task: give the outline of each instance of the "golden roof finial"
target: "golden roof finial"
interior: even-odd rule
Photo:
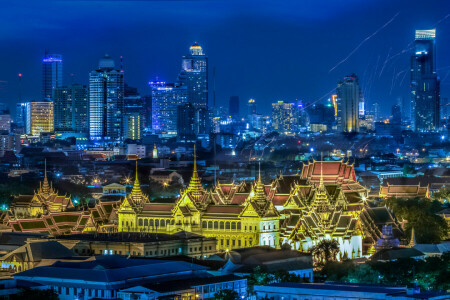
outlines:
[[[196,157],[196,146],[194,143],[194,173],[197,173]]]
[[[135,181],[131,192],[130,195],[131,198],[133,203],[137,203],[142,201],[143,197],[143,195],[142,191],[140,187],[138,176],[138,163],[136,159],[136,168]]]
[[[135,179],[135,183],[139,184],[138,175],[138,162],[136,159],[136,164]]]
[[[408,245],[408,247],[413,248],[416,244],[415,233],[414,228],[413,226],[411,233],[411,237],[410,241]]]
[[[49,195],[51,190],[51,188],[50,188],[47,176],[46,162],[46,158],[44,161],[44,180],[41,189],[41,193],[45,195]]]
[[[321,166],[320,181],[320,186],[323,186],[323,152],[321,152]]]
[[[259,175],[258,179],[258,182],[261,183],[261,162],[259,162],[259,172],[258,177]]]
[[[194,197],[199,197],[203,194],[204,190],[201,184],[201,181],[198,175],[196,161],[196,147],[194,143],[194,163],[193,174],[188,186],[187,191],[191,193]]]

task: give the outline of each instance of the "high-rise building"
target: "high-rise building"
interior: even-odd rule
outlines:
[[[187,102],[191,103],[196,107],[202,106],[207,108],[208,102],[208,60],[201,46],[195,43],[190,48],[190,54],[182,57],[182,68],[178,80],[180,84],[186,87],[187,91]]]
[[[195,107],[190,103],[185,103],[177,107],[177,137],[178,141],[188,142],[191,141],[195,141],[196,137],[196,115],[197,111]]]
[[[35,136],[40,136],[41,133],[48,133],[54,131],[54,111],[53,102],[45,101],[41,102],[26,102],[26,133]]]
[[[151,130],[152,128],[152,99],[151,95],[147,95],[142,97],[142,104],[144,108],[143,111],[143,125],[146,130]]]
[[[136,88],[131,87],[125,84],[124,99],[124,139],[139,140],[142,138],[143,125],[144,121],[144,111],[143,100],[138,93]]]
[[[0,131],[6,132],[10,132],[11,130],[11,117],[9,109],[6,103],[0,103]]]
[[[16,113],[15,122],[16,126],[21,127],[25,127],[26,125],[26,107],[27,107],[26,103],[17,103],[16,106]]]
[[[450,110],[450,102],[448,97],[445,97],[440,100],[441,108],[440,116],[442,120],[449,120]]]
[[[374,102],[372,105],[371,113],[372,113],[374,121],[377,122],[379,120],[380,116],[380,106],[378,102]]]
[[[412,126],[415,131],[425,132],[430,131],[437,131],[440,126],[440,82],[436,72],[436,47],[435,42],[436,32],[435,28],[430,30],[416,30],[415,35],[414,52],[411,58],[411,118]]]
[[[346,76],[343,80],[338,83],[337,90],[337,99],[336,99],[338,111],[337,118],[337,127],[338,131],[345,132],[359,132],[359,106],[361,95],[358,78],[355,74],[351,74],[353,75]]]
[[[56,132],[88,133],[88,94],[86,86],[78,84],[71,84],[73,85],[55,88],[54,93],[54,124]]]
[[[392,106],[392,123],[397,124],[401,124],[402,122],[402,111],[399,105],[397,104]]]
[[[402,123],[402,119],[401,108],[398,104],[393,106],[392,107],[392,123],[396,124],[400,124]]]
[[[239,96],[231,96],[229,100],[229,114],[233,117],[239,117]]]
[[[89,132],[91,140],[117,140],[122,138],[123,129],[124,95],[124,87],[123,70],[116,70],[114,60],[107,55],[100,60],[98,69],[90,73],[89,86]]]
[[[46,54],[42,61],[43,79],[42,95],[44,100],[51,101],[53,96],[54,89],[63,86],[63,64],[62,55],[58,54]]]
[[[255,113],[257,113],[256,108],[256,103],[254,99],[250,99],[248,102],[247,107],[248,110],[247,115],[257,114]]]
[[[272,124],[274,131],[281,133],[290,133],[294,131],[294,125],[295,121],[294,114],[294,103],[287,103],[283,101],[279,101],[272,104]]]
[[[155,133],[160,134],[177,135],[177,106],[186,103],[188,94],[186,86],[182,86],[173,83],[157,82],[149,82],[152,89],[152,128]]]

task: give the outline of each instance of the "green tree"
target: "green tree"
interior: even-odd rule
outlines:
[[[406,164],[405,164],[402,171],[403,171],[403,176],[406,176],[411,173],[415,170],[414,167],[410,166],[412,165]]]
[[[214,299],[219,300],[235,300],[239,299],[239,296],[237,292],[229,289],[224,289],[214,294]]]
[[[333,281],[345,281],[350,272],[354,271],[356,267],[354,263],[350,260],[346,260],[341,262],[334,261],[330,261],[326,263],[319,274],[324,280]]]
[[[344,280],[344,281],[354,283],[360,283],[377,284],[381,283],[381,280],[380,273],[372,268],[371,265],[367,264],[362,264],[357,266],[352,270],[351,270],[347,276]]]
[[[446,187],[443,187],[433,194],[433,199],[438,201],[443,204],[448,205],[449,205],[450,201],[450,188]]]
[[[247,285],[249,293],[249,294],[253,294],[253,289],[255,285],[265,285],[273,281],[273,275],[269,274],[266,269],[260,266],[256,266],[258,267],[255,267],[250,275],[246,277],[247,279]]]
[[[438,243],[442,240],[446,239],[448,235],[448,225],[444,219],[436,214],[442,207],[441,203],[436,200],[432,200],[425,198],[402,199],[393,197],[384,200],[383,204],[392,209],[397,218],[408,220],[405,227],[406,231],[406,236],[410,236],[412,228],[414,228],[416,240],[419,243]]]
[[[312,254],[315,268],[318,269],[322,269],[328,261],[337,261],[337,255],[339,252],[339,243],[335,240],[322,240],[316,245],[309,249]]]

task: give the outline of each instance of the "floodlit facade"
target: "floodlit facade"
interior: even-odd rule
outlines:
[[[121,140],[123,132],[124,90],[123,71],[115,69],[114,61],[107,54],[100,60],[98,69],[90,73],[89,84],[89,132],[91,140]]]
[[[355,258],[373,253],[375,243],[381,235],[381,226],[387,223],[399,230],[396,222],[386,208],[370,208],[365,200],[369,191],[357,182],[353,166],[343,162],[327,162],[323,161],[307,164],[300,175],[279,177],[269,184],[263,184],[260,175],[255,184],[243,183],[222,184],[218,182],[212,191],[207,191],[203,188],[195,164],[192,178],[187,188],[183,190],[175,204],[150,202],[140,189],[137,178],[132,192],[122,203],[118,211],[118,232],[154,232],[169,233],[184,230],[200,234],[207,237],[215,237],[218,242],[218,249],[223,250],[261,245],[279,247],[286,242],[295,249],[307,250],[323,239],[336,239],[340,246],[340,256]]]
[[[414,46],[414,52],[411,58],[411,116],[412,126],[414,130],[422,132],[436,131],[439,129],[440,115],[440,82],[436,72],[436,43],[435,45],[436,32],[435,28],[430,30],[416,30]]]
[[[187,101],[198,107],[206,107],[208,104],[208,59],[204,53],[202,47],[195,42],[189,49],[190,54],[182,57],[182,69],[179,75],[178,80],[181,85],[186,87],[187,91]]]
[[[187,97],[188,93],[186,87],[177,85],[172,83],[158,82],[150,82],[152,90],[152,128],[155,133],[173,135],[177,135],[177,107],[187,102]]]
[[[345,132],[359,132],[359,107],[361,100],[361,94],[358,77],[354,74],[344,77],[344,79],[338,83],[337,90],[337,96],[336,100],[337,106],[337,127],[338,131]]]
[[[53,102],[27,102],[26,105],[26,133],[35,136],[40,136],[41,132],[42,133],[54,132],[54,109]]]
[[[283,101],[279,101],[272,104],[272,124],[274,131],[281,133],[290,133],[294,131],[294,103],[287,103]]]

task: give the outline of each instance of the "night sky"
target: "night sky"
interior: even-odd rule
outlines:
[[[116,59],[117,66],[121,54],[124,58],[125,82],[138,88],[142,96],[150,93],[147,83],[156,77],[167,82],[174,82],[180,69],[181,56],[187,53],[189,46],[195,41],[202,45],[209,59],[211,73],[216,67],[216,97],[218,105],[228,105],[228,96],[237,95],[241,98],[241,111],[245,110],[245,102],[250,98],[255,98],[259,113],[270,114],[270,103],[280,100],[291,101],[297,99],[313,102],[327,98],[339,79],[353,71],[359,76],[365,99],[370,103],[378,101],[387,115],[398,97],[409,97],[409,78],[410,50],[416,29],[437,28],[437,66],[441,81],[441,97],[450,97],[450,0],[406,1],[380,0],[340,0],[246,1],[242,0],[210,1],[43,1],[2,1],[0,12],[0,102],[7,102],[12,107],[18,101],[19,87],[17,74],[22,72],[22,101],[41,98],[41,61],[45,50],[64,55],[64,83],[88,83],[88,73],[97,67],[99,58],[107,53]],[[357,46],[361,45],[348,59],[333,69],[338,63],[346,58]],[[210,77],[210,105],[212,101],[213,83]]]

